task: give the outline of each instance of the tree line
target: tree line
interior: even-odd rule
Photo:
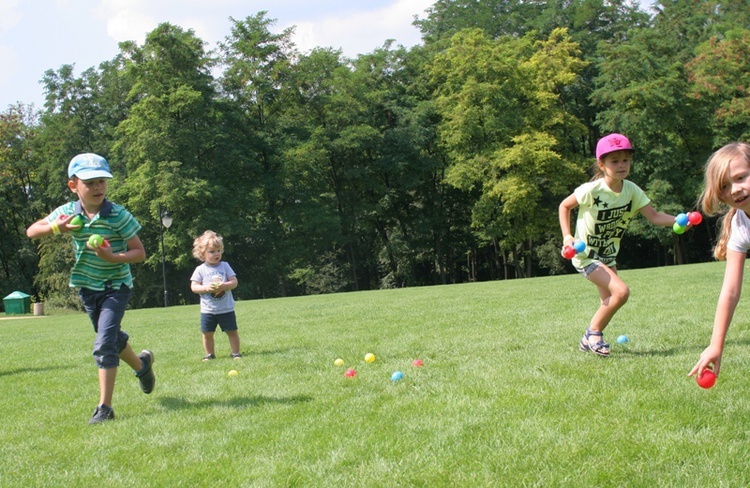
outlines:
[[[702,183],[702,166],[713,150],[731,140],[750,140],[750,11],[744,1],[657,0],[653,11],[643,12],[635,2],[614,0],[438,0],[415,24],[422,34],[422,44],[408,49],[387,40],[375,51],[346,59],[339,50],[321,47],[302,54],[292,42],[292,28],[275,34],[266,10],[241,20],[230,18],[230,32],[213,51],[191,30],[164,22],[148,34],[142,45],[123,41],[116,56],[76,75],[72,64],[43,73],[46,100],[42,110],[19,103],[0,113],[0,167],[5,204],[0,221],[0,272],[3,296],[18,288],[60,306],[75,306],[76,298],[67,286],[72,254],[63,236],[30,242],[24,228],[73,196],[65,187],[67,163],[75,153],[93,152],[106,156],[113,170],[110,199],[127,207],[142,224],[148,261],[133,267],[136,289],[131,303],[138,308],[162,305],[162,250],[165,257],[170,304],[196,303],[187,281],[197,263],[191,256],[192,240],[208,228],[225,237],[225,255],[241,282],[234,294],[243,299],[531,277],[572,271],[559,254],[558,204],[572,189],[589,179],[596,140],[608,132],[626,133],[637,147],[631,178],[651,196],[657,209],[673,213],[693,209]],[[710,260],[713,221],[682,236],[634,220],[619,262],[624,269]],[[159,209],[169,209],[175,224],[161,229]]]

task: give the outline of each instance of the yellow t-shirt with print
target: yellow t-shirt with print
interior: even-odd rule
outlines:
[[[586,249],[584,253],[576,256],[572,259],[572,264],[578,268],[584,268],[596,260],[610,267],[616,266],[616,258],[620,248],[620,243],[630,221],[638,212],[642,208],[650,203],[650,199],[646,196],[642,189],[635,184],[627,180],[623,180],[623,187],[621,192],[617,193],[611,190],[605,182],[604,177],[579,186],[574,192],[579,205],[575,237],[586,244]]]

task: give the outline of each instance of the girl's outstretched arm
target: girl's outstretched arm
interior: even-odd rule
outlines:
[[[651,205],[646,205],[639,210],[642,215],[651,223],[655,225],[671,227],[675,222],[676,217],[665,213],[656,211]]]
[[[728,249],[723,283],[716,309],[713,330],[710,345],[702,352],[699,360],[689,373],[689,376],[702,373],[707,366],[713,364],[713,369],[718,377],[725,340],[736,306],[740,299],[744,265],[746,254]]]

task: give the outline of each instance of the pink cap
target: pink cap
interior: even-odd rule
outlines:
[[[602,138],[598,141],[596,149],[596,156],[597,160],[600,160],[602,156],[615,151],[626,150],[634,151],[628,138],[621,134],[613,133]]]

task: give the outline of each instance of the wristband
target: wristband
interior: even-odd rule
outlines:
[[[569,239],[574,239],[574,237],[572,235],[568,234],[564,236],[563,239],[564,242]]]
[[[57,221],[52,221],[50,224],[53,234],[61,234],[60,228],[56,222]]]

